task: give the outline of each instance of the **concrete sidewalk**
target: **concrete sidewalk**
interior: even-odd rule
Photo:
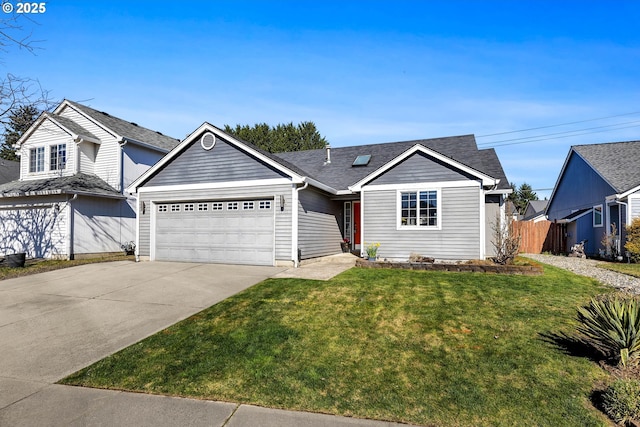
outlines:
[[[80,369],[267,278],[280,276],[327,280],[352,266],[353,258],[337,257],[343,260],[331,259],[305,265],[297,269],[286,270],[282,268],[157,262],[145,263],[119,262],[87,265],[0,282],[0,426],[223,426],[228,427],[269,426],[360,426],[364,427],[405,426],[401,424],[264,408],[247,405],[56,385],[56,381]]]

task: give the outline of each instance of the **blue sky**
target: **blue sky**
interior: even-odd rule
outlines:
[[[39,41],[36,55],[15,48],[0,53],[0,71],[38,79],[53,99],[68,98],[181,139],[205,121],[219,125],[313,121],[333,147],[475,133],[480,148],[495,147],[510,181],[543,189],[553,187],[571,145],[640,139],[640,33],[636,30],[640,9],[639,1],[300,1],[75,1],[53,0],[46,3],[46,13],[22,20],[24,32]],[[493,134],[581,121],[582,123],[500,135]],[[551,192],[537,191],[542,198]]]

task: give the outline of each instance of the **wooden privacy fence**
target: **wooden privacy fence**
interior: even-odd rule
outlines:
[[[538,254],[544,252],[550,252],[554,254],[566,253],[566,224],[560,224],[549,221],[541,221],[537,222],[529,221],[513,221],[514,233],[521,236],[520,253],[533,253]]]

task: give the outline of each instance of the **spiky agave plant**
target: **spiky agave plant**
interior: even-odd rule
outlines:
[[[625,367],[635,358],[640,350],[640,301],[637,297],[629,296],[605,295],[591,299],[589,304],[578,309],[578,320],[580,324],[577,329],[586,337],[588,341],[606,355],[612,357],[620,364]]]

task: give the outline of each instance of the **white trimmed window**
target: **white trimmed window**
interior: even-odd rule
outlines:
[[[64,170],[66,167],[66,144],[58,144],[50,146],[50,170]]]
[[[422,190],[418,191],[398,191],[398,228],[430,228],[439,229],[441,225],[440,222],[440,190]]]
[[[171,207],[171,212],[180,212],[181,208],[180,210],[180,205],[178,204],[172,204]]]
[[[227,210],[239,210],[239,203],[237,202],[228,202],[227,205]]]
[[[252,202],[243,202],[243,210],[253,210],[254,208],[254,202],[250,201]]]
[[[260,201],[259,204],[259,209],[271,209],[271,201]]]
[[[208,209],[208,204],[206,203],[199,203],[198,206],[198,211],[207,211]]]
[[[158,205],[158,212],[167,212],[168,210],[168,206],[166,205]]]
[[[194,204],[185,204],[184,206],[184,210],[185,212],[190,211],[194,211]]]
[[[29,150],[29,172],[42,172],[46,169],[44,168],[45,162],[45,147],[38,147]]]
[[[220,211],[223,210],[223,203],[221,202],[213,202],[212,205],[212,210],[216,211]]]
[[[603,210],[603,205],[598,205],[593,207],[593,227],[602,227],[603,225],[603,214],[602,216]]]

